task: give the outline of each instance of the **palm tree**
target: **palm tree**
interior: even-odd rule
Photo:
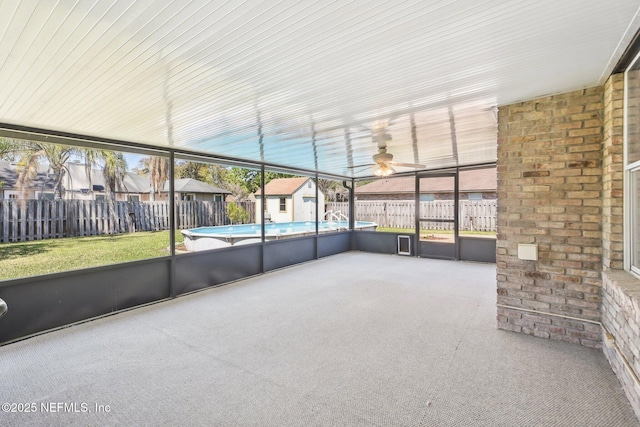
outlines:
[[[99,167],[102,171],[105,184],[105,192],[108,198],[115,199],[115,193],[118,188],[123,188],[123,179],[127,171],[127,164],[123,153],[109,150],[102,150],[86,149],[81,151],[86,160],[85,164],[87,175],[91,181],[91,169],[95,166]]]
[[[149,164],[151,191],[151,200],[156,200],[156,198],[162,191],[164,184],[169,178],[169,160],[167,157],[155,156],[151,156]]]
[[[48,164],[54,178],[54,199],[62,199],[62,183],[64,176],[68,171],[67,164],[72,156],[84,157],[87,176],[91,182],[91,169],[95,166],[102,168],[105,185],[105,191],[108,199],[114,201],[116,188],[122,187],[122,180],[128,168],[123,153],[106,150],[87,149],[70,146],[49,143],[29,141],[15,142],[12,150],[19,153],[21,170],[18,177],[17,185],[23,192],[37,174],[39,165],[44,162]]]
[[[18,150],[20,145],[19,141],[14,139],[4,138],[0,138],[0,160],[9,160],[13,161]]]
[[[94,165],[101,168],[105,185],[105,197],[107,204],[108,216],[115,219],[116,215],[115,202],[115,193],[118,188],[123,188],[123,179],[127,170],[126,160],[123,153],[107,150],[84,149],[82,152],[86,160],[85,163],[86,171],[91,183],[91,171]]]
[[[20,159],[18,164],[22,169],[18,175],[17,186],[24,193],[31,181],[36,177],[40,163],[44,161],[49,164],[49,168],[54,178],[54,199],[62,199],[62,181],[64,174],[68,172],[67,165],[68,160],[74,155],[79,154],[79,151],[77,147],[40,142],[28,141],[20,141],[18,150]]]

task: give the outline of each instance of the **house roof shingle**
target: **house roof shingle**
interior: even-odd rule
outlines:
[[[124,191],[132,193],[150,193],[150,181],[148,177],[149,176],[139,175],[135,173],[127,172],[123,178],[122,182]]]
[[[174,182],[174,188],[176,192],[199,193],[231,194],[231,192],[227,190],[221,189],[213,186],[207,183],[190,178],[183,178],[181,179],[176,179]],[[169,192],[169,183],[166,181],[163,187],[163,191]]]
[[[280,178],[274,179],[265,185],[265,195],[270,196],[280,195],[283,196],[287,195],[291,195],[307,182],[311,178],[305,177],[299,177],[297,178]],[[260,188],[254,195],[259,196],[262,194]]]
[[[0,183],[7,189],[16,187],[20,171],[19,167],[15,163],[7,161],[0,161]],[[53,176],[47,173],[48,171],[48,167],[44,165],[39,165],[36,177],[29,183],[28,188],[39,190],[49,190],[53,189],[55,180]]]
[[[484,169],[479,169],[463,171],[460,173],[459,192],[489,192],[496,191],[497,187],[497,177],[495,168],[486,168]],[[413,176],[408,176],[404,177],[395,177],[380,179],[364,185],[356,187],[355,194],[382,194],[405,193],[413,193],[415,190],[415,181]],[[435,177],[427,179],[428,188],[421,188],[421,192],[426,193],[437,193],[452,192],[453,186],[453,180],[448,177]]]

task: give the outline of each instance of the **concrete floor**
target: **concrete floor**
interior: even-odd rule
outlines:
[[[232,426],[640,426],[601,351],[500,331],[495,328],[495,266],[353,252],[324,259],[72,327],[0,347],[0,400],[23,413],[0,412],[0,425],[187,425]]]

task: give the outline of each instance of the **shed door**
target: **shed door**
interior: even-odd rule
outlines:
[[[305,197],[303,199],[303,220],[306,221],[315,221],[316,209],[315,198]]]

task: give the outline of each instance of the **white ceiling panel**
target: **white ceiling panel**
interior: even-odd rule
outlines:
[[[370,176],[371,156],[379,150],[371,131],[382,122],[391,138],[386,146],[398,162],[424,164],[427,169],[496,161],[496,106],[602,84],[639,26],[637,0],[487,1],[460,0],[364,1],[233,0],[214,2],[207,0],[64,0],[48,2],[33,0],[3,0],[0,4],[0,123],[4,123],[252,160],[346,176]]]

